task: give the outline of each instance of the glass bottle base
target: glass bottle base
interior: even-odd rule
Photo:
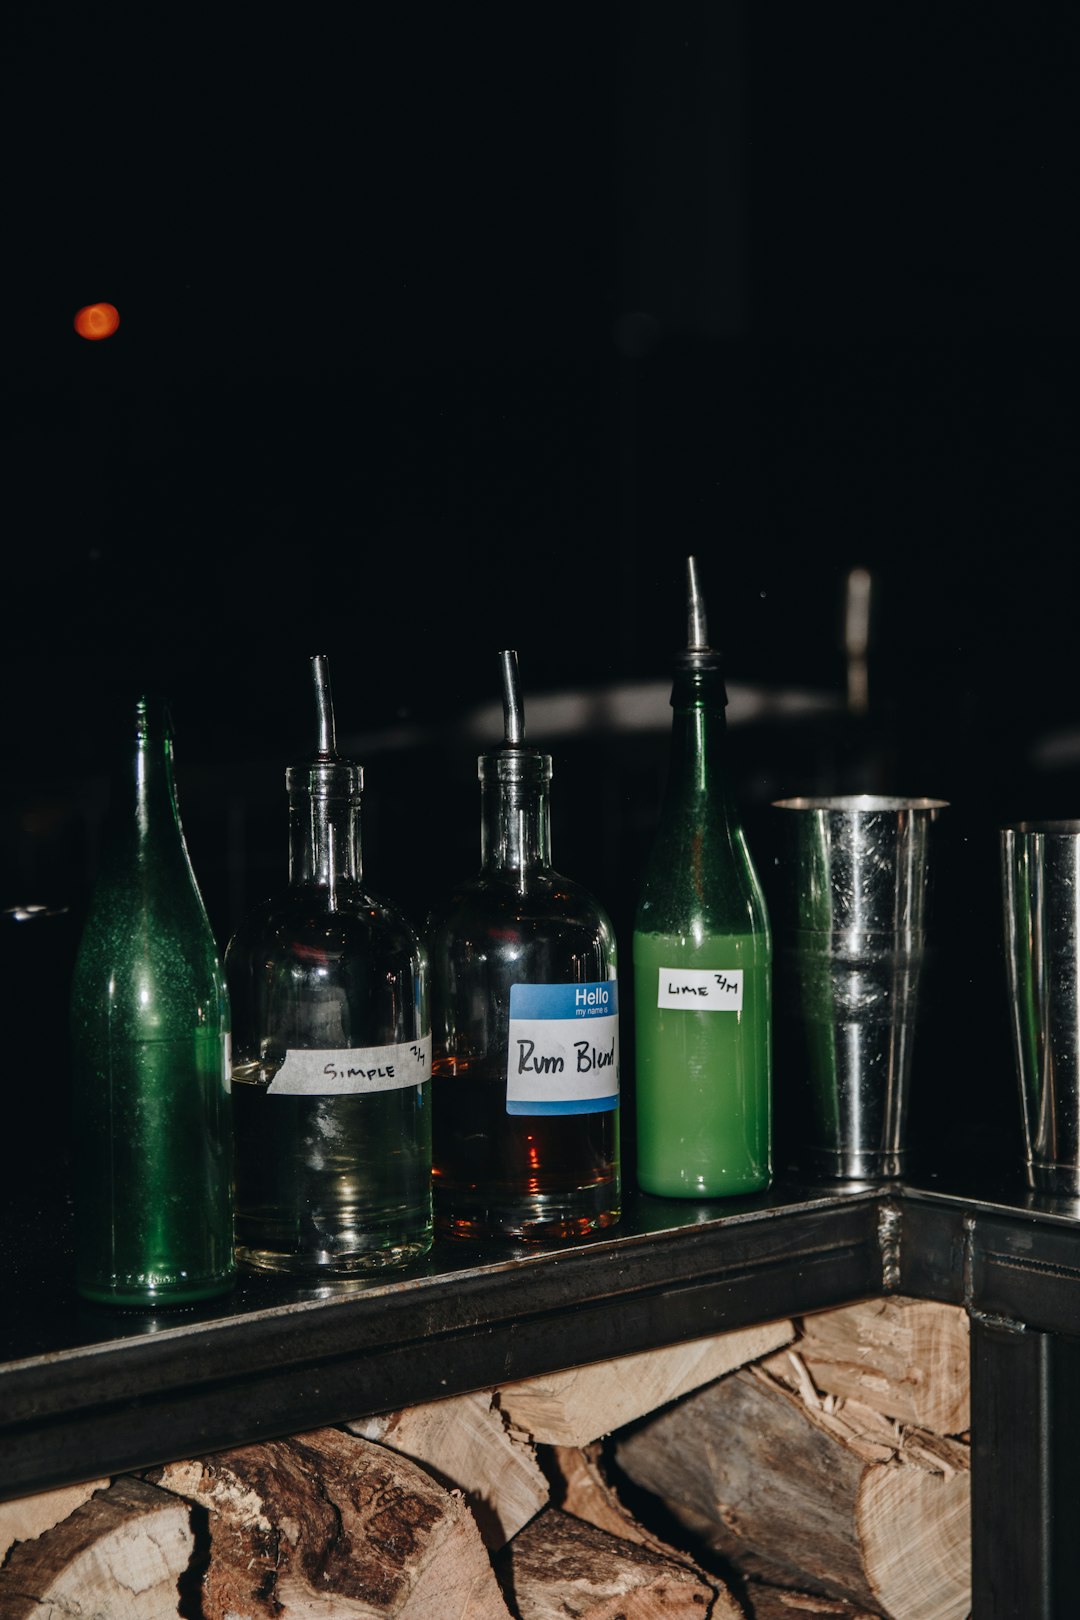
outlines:
[[[163,1284],[149,1285],[128,1279],[118,1279],[106,1282],[77,1280],[76,1287],[78,1295],[89,1302],[130,1309],[151,1310],[172,1307],[182,1307],[219,1297],[232,1291],[236,1280],[235,1273],[231,1270],[223,1275]]]
[[[555,1194],[500,1199],[468,1190],[436,1198],[436,1229],[440,1236],[468,1239],[500,1238],[539,1243],[580,1239],[615,1226],[622,1215],[618,1203],[611,1203],[613,1189],[608,1185],[570,1196]]]
[[[347,1278],[375,1274],[403,1268],[426,1255],[432,1246],[432,1234],[348,1253],[321,1251],[300,1252],[279,1250],[251,1245],[238,1244],[236,1253],[238,1262],[245,1270],[267,1273]]]

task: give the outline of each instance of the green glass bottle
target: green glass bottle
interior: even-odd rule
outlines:
[[[77,1288],[89,1300],[132,1307],[184,1304],[220,1294],[230,1289],[234,1275],[231,1187],[229,1004],[215,943],[194,876],[180,824],[174,784],[171,726],[164,702],[143,696],[137,700],[124,770],[112,798],[109,828],[74,970],[71,1012]]]
[[[689,643],[677,666],[672,691],[673,724],[668,781],[660,821],[640,891],[633,937],[638,1181],[644,1192],[697,1199],[744,1194],[767,1187],[771,1179],[771,937],[764,896],[747,847],[725,768],[725,689],[719,655],[709,647],[695,561],[689,558]]]

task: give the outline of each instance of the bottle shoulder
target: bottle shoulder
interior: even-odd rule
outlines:
[[[346,894],[339,890],[333,908],[328,891],[319,885],[291,887],[267,899],[253,909],[234,934],[226,954],[230,958],[245,950],[276,951],[307,947],[346,955],[356,951],[423,956],[423,941],[417,929],[396,905],[354,885]]]
[[[644,869],[638,893],[635,929],[653,932],[769,933],[769,921],[763,888],[741,825],[735,819],[671,820],[659,830]]]
[[[611,980],[617,976],[618,951],[614,931],[605,912],[586,889],[550,871],[530,883],[524,892],[505,882],[491,882],[486,874],[459,886],[429,918],[427,932],[436,1002],[460,1002],[462,1017],[471,1018],[478,1004],[491,1005],[503,1017],[510,986],[521,983],[559,984]]]
[[[315,885],[295,885],[264,901],[250,913],[231,938],[224,958],[234,1020],[234,1049],[244,1063],[269,1050],[371,1046],[410,1040],[423,1033],[426,1020],[428,957],[418,933],[398,909],[355,886],[350,895],[337,894],[338,905],[331,909],[329,893]]]
[[[98,927],[88,923],[81,937],[72,973],[70,1007],[80,1029],[109,1025],[116,1038],[164,1038],[192,1028],[226,1032],[229,1026],[229,1005],[224,968],[208,922],[197,933],[145,926],[139,929]]]
[[[217,946],[203,902],[192,879],[177,884],[161,883],[159,874],[150,874],[145,882],[136,873],[123,878],[100,876],[91,896],[79,943],[76,965],[77,972],[136,973],[149,963],[158,974],[170,971],[183,982],[212,981],[221,968]]]
[[[610,920],[604,907],[587,888],[549,867],[529,872],[523,887],[511,876],[483,871],[457,885],[429,914],[425,931],[432,938],[448,932],[497,930],[508,922],[525,927],[575,927],[606,934],[612,933]]]
[[[73,994],[77,997],[96,994],[102,985],[107,985],[110,997],[131,996],[144,999],[151,993],[158,1001],[163,997],[179,1002],[204,999],[214,1000],[224,985],[222,961],[209,926],[197,936],[152,928],[140,930],[137,937],[122,931],[87,926],[80,940],[73,971]]]

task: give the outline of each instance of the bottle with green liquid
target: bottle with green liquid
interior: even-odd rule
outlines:
[[[725,687],[719,654],[709,646],[695,559],[688,559],[688,646],[677,662],[672,692],[673,724],[667,793],[638,901],[633,942],[635,1017],[638,1182],[645,1193],[701,1199],[750,1193],[768,1187],[771,1177],[771,936],[763,892],[748,849],[726,771]]]

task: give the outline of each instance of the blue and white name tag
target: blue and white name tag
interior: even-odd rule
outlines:
[[[516,984],[511,987],[507,1065],[507,1113],[524,1115],[588,1113],[611,1110],[617,1106],[619,1090],[618,999],[617,983],[613,980],[582,984]]]

